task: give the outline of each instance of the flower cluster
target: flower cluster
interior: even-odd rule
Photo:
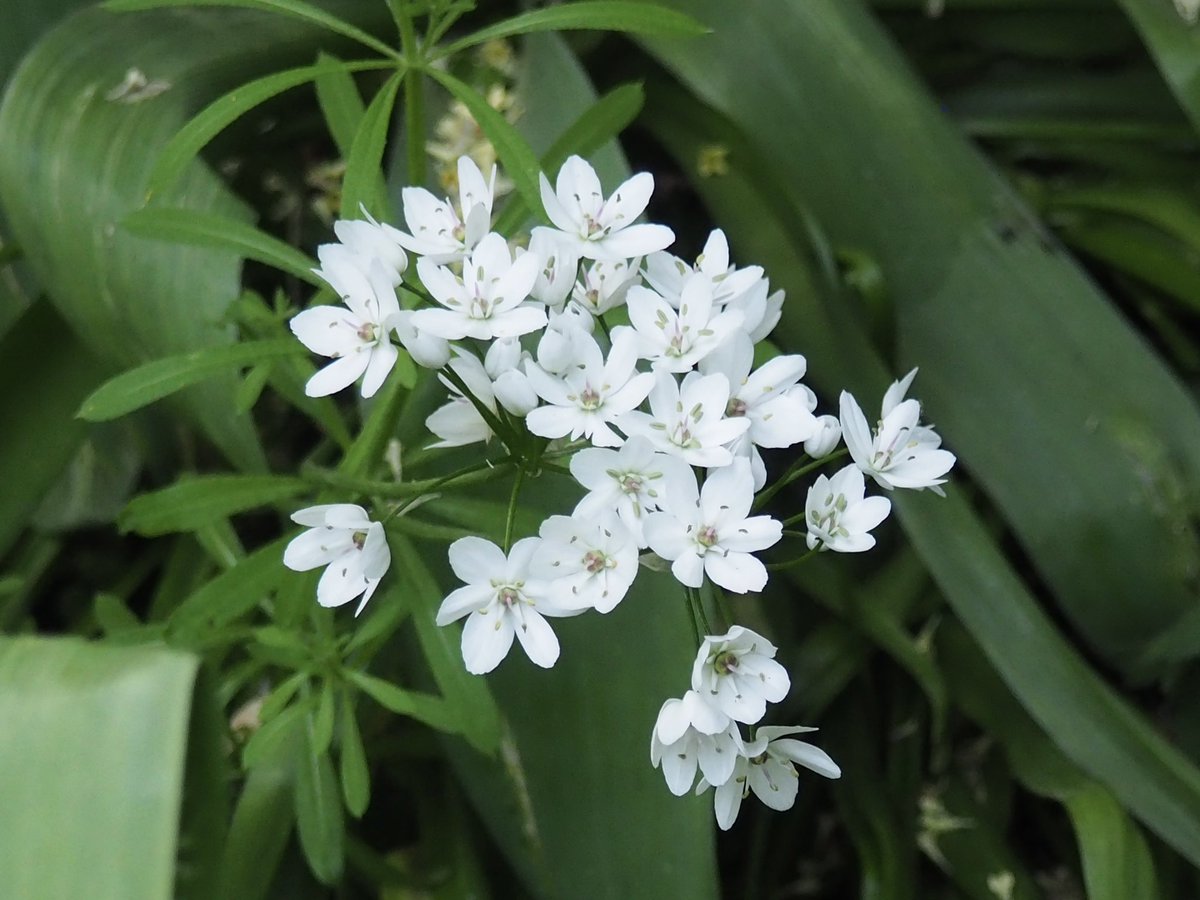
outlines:
[[[333,288],[342,304],[314,307],[292,318],[292,331],[313,352],[333,359],[306,386],[310,396],[326,395],[358,381],[364,398],[377,392],[403,352],[419,365],[438,370],[449,397],[425,422],[440,448],[501,440],[517,473],[513,503],[525,475],[536,476],[548,458],[563,458],[583,493],[570,515],[552,515],[532,534],[502,547],[480,536],[463,537],[449,546],[449,564],[461,582],[436,612],[439,626],[465,618],[461,647],[467,670],[482,675],[501,663],[516,640],[535,665],[552,667],[561,650],[548,618],[610,611],[626,596],[642,562],[658,557],[680,583],[698,621],[704,621],[701,587],[740,594],[763,590],[769,570],[756,555],[793,536],[815,551],[859,552],[875,544],[871,532],[891,511],[886,497],[866,497],[866,475],[883,488],[937,489],[954,462],[907,393],[916,370],[889,388],[874,429],[851,394],[841,394],[839,415],[816,415],[817,397],[803,382],[807,362],[801,354],[774,355],[764,341],[780,318],[784,297],[757,266],[735,267],[723,232],[714,231],[693,263],[667,252],[675,237],[664,225],[638,222],[653,195],[653,176],[641,172],[606,194],[588,162],[571,156],[553,184],[540,177],[545,222],[516,241],[491,231],[496,178],[464,156],[458,160],[457,203],[416,187],[402,191],[406,231],[369,219],[336,223],[337,244],[320,247],[317,274]],[[753,739],[742,738],[737,723],[753,725],[789,690],[788,677],[767,640],[734,624],[725,635],[704,638],[688,694],[664,705],[654,730],[652,756],[677,794],[690,789],[699,765],[701,791],[714,786],[718,822],[728,828],[747,789],[775,808],[790,807],[796,791],[795,763],[835,778],[839,770],[823,752],[787,736],[805,730],[759,727]],[[297,570],[328,565],[317,595],[323,606],[369,598],[389,561],[381,527],[358,507],[339,505],[303,509],[293,518],[312,528],[292,543],[284,562]],[[783,522],[755,510],[769,494],[836,456],[843,437],[853,463],[812,483],[803,514]],[[806,453],[770,487],[762,450],[800,446]],[[805,531],[786,530],[803,519]]]

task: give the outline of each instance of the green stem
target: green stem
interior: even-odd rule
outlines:
[[[819,545],[817,548],[809,550],[801,556],[785,562],[766,564],[766,568],[771,571],[781,571],[793,568],[799,566],[820,551]]]
[[[476,409],[491,429],[511,451],[513,436],[495,413],[480,401],[469,389],[465,382],[451,366],[447,365],[442,368],[440,372]]]
[[[300,476],[318,485],[332,487],[366,496],[381,497],[391,499],[405,499],[441,490],[450,490],[485,483],[503,475],[512,468],[512,463],[506,459],[494,464],[487,462],[476,464],[442,477],[402,482],[381,481],[356,477],[313,466],[304,466]]]
[[[703,604],[701,595],[699,590],[694,588],[686,588],[689,603],[695,611],[694,615],[701,626],[703,630],[703,635],[710,635],[715,633],[709,621]]]
[[[506,517],[503,548],[506,555],[510,551],[512,540],[512,535],[516,512],[517,504],[525,473],[523,468],[518,468],[511,493]]]
[[[844,447],[818,460],[813,460],[805,465],[806,454],[797,460],[776,482],[759,493],[754,503],[754,510],[759,510],[780,490],[787,485],[806,474],[827,464],[843,457],[848,454],[848,450]]]
[[[703,641],[703,635],[701,626],[691,595],[691,588],[685,587],[685,598],[693,633],[695,643],[698,647]]]
[[[473,535],[474,531],[453,526],[436,524],[416,519],[410,516],[401,516],[390,523],[389,527],[416,539],[428,540],[442,542],[456,540],[463,537]]]
[[[401,0],[389,0],[389,5],[399,30],[403,56],[409,67],[404,79],[406,140],[407,148],[408,180],[410,184],[424,185],[426,181],[426,161],[425,142],[426,136],[423,89],[423,62],[420,57],[420,49],[411,16],[403,7]]]

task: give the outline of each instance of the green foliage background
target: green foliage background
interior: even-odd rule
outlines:
[[[453,62],[422,69],[408,14],[455,4],[300,3],[293,0],[86,3],[9,0],[0,48],[0,482],[0,897],[546,897],[1193,898],[1200,895],[1200,550],[1197,531],[1200,268],[1200,35],[1183,0],[782,0],[565,3],[534,11],[483,3],[436,37]],[[503,530],[502,481],[395,520],[392,575],[361,619],[314,607],[312,579],[282,569],[286,514],[308,496],[415,496],[445,472],[417,454],[438,387],[428,373],[395,381],[370,405],[303,397],[312,365],[287,338],[284,317],[307,297],[313,249],[331,236],[309,203],[325,194],[395,221],[402,185],[435,182],[423,143],[454,97],[474,112],[515,188],[499,220],[515,227],[536,207],[536,171],[586,152],[608,185],[646,166],[657,176],[655,217],[675,227],[687,256],[715,224],[727,230],[737,263],[760,263],[789,296],[775,343],[809,358],[811,382],[829,408],[841,387],[875,398],[891,379],[919,364],[917,394],[960,461],[947,497],[895,496],[900,525],[869,559],[817,557],[736,606],[736,618],[773,636],[794,679],[782,718],[815,726],[845,775],[833,785],[808,780],[789,814],[746,808],[735,830],[716,839],[707,798],[673,799],[647,761],[648,734],[661,699],[678,693],[694,649],[681,596],[650,574],[611,616],[562,623],[563,660],[548,673],[513,658],[486,681],[463,672],[455,634],[431,619],[449,583],[444,545],[464,530]],[[494,77],[476,50],[485,37],[511,39],[515,66],[504,75],[522,110],[511,123],[477,93]],[[536,482],[517,525],[526,534],[572,490],[553,472]],[[403,446],[411,483],[386,482],[391,439]],[[113,93],[133,68],[162,87],[138,97]],[[341,159],[333,190],[311,179]],[[802,492],[781,492],[781,509],[802,508]]]

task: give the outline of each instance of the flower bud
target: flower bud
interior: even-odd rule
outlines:
[[[542,262],[538,277],[531,292],[531,296],[551,307],[561,307],[574,287],[580,258],[554,236],[554,232],[549,229],[535,228],[531,235],[528,252],[536,254]]]
[[[511,414],[522,417],[538,406],[539,400],[523,371],[515,367],[501,373],[494,382],[493,389],[496,400]]]
[[[817,416],[818,429],[803,445],[806,453],[815,459],[819,459],[827,456],[834,451],[840,442],[842,431],[839,419],[831,415]]]

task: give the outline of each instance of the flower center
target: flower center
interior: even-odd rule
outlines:
[[[687,419],[683,419],[676,423],[669,436],[670,441],[680,447],[686,449],[700,447],[700,443],[691,433]]]
[[[698,530],[695,540],[705,549],[713,547],[719,541],[717,530],[712,525],[707,525]]]
[[[357,531],[352,534],[352,540],[357,550],[362,550],[368,533],[364,531]]]
[[[637,495],[641,493],[643,489],[643,481],[636,473],[626,473],[619,478],[620,489],[626,494]]]
[[[505,585],[498,590],[497,598],[502,605],[510,609],[520,602],[521,596],[520,592],[514,587],[510,585]]]
[[[356,333],[358,337],[363,343],[372,344],[378,340],[378,330],[376,325],[367,321],[358,327]]]
[[[614,568],[616,563],[602,552],[595,550],[589,550],[583,559],[585,569],[591,574],[596,574],[606,569]]]
[[[730,417],[738,417],[745,416],[747,409],[746,401],[736,398],[731,398],[727,406],[726,415]]]
[[[736,653],[727,650],[717,655],[712,663],[714,670],[720,675],[727,675],[737,673],[739,660]]]
[[[600,393],[588,385],[584,389],[579,396],[579,403],[581,408],[586,411],[594,411],[602,407],[603,399]]]
[[[602,227],[596,219],[589,215],[584,216],[587,232],[587,237],[590,238],[595,236],[603,231]]]

